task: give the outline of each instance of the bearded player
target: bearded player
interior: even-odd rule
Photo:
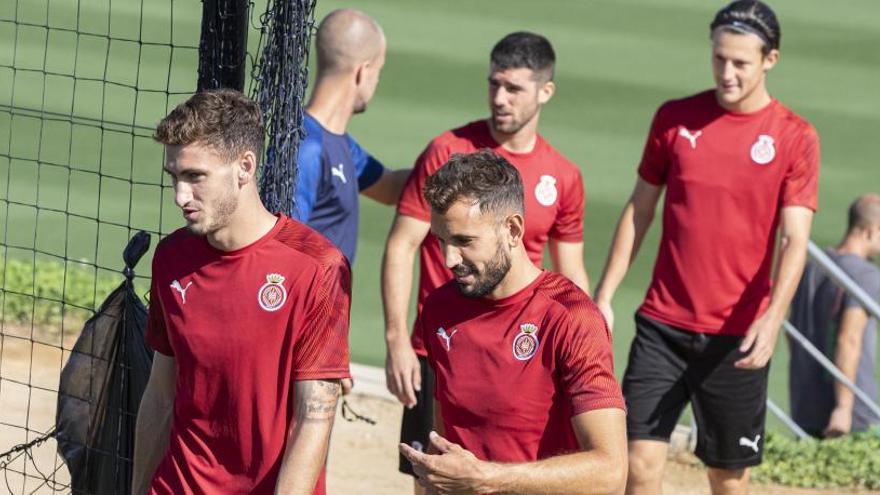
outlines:
[[[467,155],[455,155],[427,181],[424,195],[431,206],[431,229],[454,279],[429,295],[422,309],[419,327],[435,377],[435,428],[442,433],[430,435],[435,454],[424,454],[402,442],[400,450],[412,463],[420,483],[438,493],[474,493],[561,494],[616,493],[623,489],[626,473],[626,443],[623,399],[613,373],[611,337],[600,312],[580,288],[560,274],[541,270],[530,259],[523,242],[525,236],[523,187],[518,171],[503,158],[487,150]]]
[[[720,9],[711,25],[712,67],[716,88],[662,105],[654,117],[633,192],[622,213],[595,300],[610,324],[613,320],[611,302],[650,225],[661,194],[665,190],[662,235],[651,284],[636,317],[636,331],[623,384],[628,410],[627,422],[630,468],[627,493],[660,493],[669,437],[686,403],[692,402],[698,431],[696,454],[707,467],[712,493],[746,493],[750,468],[762,460],[768,370],[778,333],[803,269],[813,214],[816,208],[819,161],[818,137],[812,126],[769,94],[765,79],[779,59],[780,28],[774,12],[761,1],[741,0]],[[778,230],[779,244],[775,273],[771,276]]]
[[[344,256],[324,237],[286,216],[270,214],[260,201],[256,179],[265,134],[258,105],[234,90],[200,91],[159,122],[154,138],[165,145],[165,169],[174,187],[176,201],[188,225],[159,242],[153,261],[147,341],[155,350],[152,372],[138,413],[132,492],[159,494],[203,493],[324,494],[323,472],[341,379],[350,377],[347,344],[350,298],[350,271]]]
[[[434,237],[429,232],[431,209],[422,194],[427,178],[443,165],[453,153],[466,153],[489,147],[505,158],[519,170],[525,187],[526,231],[523,240],[525,249],[534,264],[541,266],[544,247],[549,247],[553,269],[572,280],[584,290],[588,290],[588,280],[583,261],[583,226],[584,190],[580,170],[552,147],[538,132],[538,123],[542,107],[554,94],[555,53],[549,41],[537,33],[517,32],[506,36],[496,44],[491,53],[488,89],[491,116],[447,132],[434,139],[419,157],[401,196],[397,214],[387,241],[382,270],[382,292],[385,315],[385,336],[388,352],[386,359],[386,376],[389,389],[405,406],[400,441],[417,446],[427,445],[432,420],[430,387],[433,382],[426,364],[424,344],[416,332],[410,340],[407,318],[415,254],[420,251],[418,309],[430,292],[452,278]],[[407,459],[400,457],[400,471],[412,474]]]

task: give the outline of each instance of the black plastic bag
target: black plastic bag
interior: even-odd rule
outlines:
[[[150,239],[146,232],[139,232],[129,243],[124,252],[126,280],[109,295],[95,315],[87,321],[61,374],[56,419],[56,436],[59,452],[64,459],[70,472],[72,492],[94,495],[130,493],[137,411],[150,374],[153,352],[143,341],[148,312],[133,289],[134,267],[149,247]]]

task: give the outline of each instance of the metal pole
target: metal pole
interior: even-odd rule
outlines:
[[[801,333],[787,320],[783,322],[783,327],[788,334],[797,342],[831,374],[853,392],[857,398],[867,405],[876,415],[880,416],[880,407],[864,392],[858,388],[820,351]]]
[[[791,429],[800,440],[804,440],[810,436],[774,403],[768,398],[765,403],[772,413],[790,429]]]
[[[827,275],[851,295],[856,298],[861,305],[875,318],[880,319],[880,304],[876,301],[850,278],[824,251],[811,241],[808,243],[808,252],[810,256]]]
[[[198,90],[224,88],[228,88],[243,91],[245,79],[245,64],[248,24],[248,0],[203,0],[203,11],[199,51]]]

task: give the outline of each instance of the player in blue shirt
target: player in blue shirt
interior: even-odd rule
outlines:
[[[385,59],[386,44],[383,31],[376,21],[360,11],[341,8],[328,14],[320,24],[316,37],[317,77],[304,118],[305,137],[300,146],[297,158],[298,172],[294,210],[290,215],[320,232],[338,247],[350,261],[354,262],[359,218],[358,193],[388,205],[396,204],[410,170],[389,170],[362,148],[345,130],[352,115],[364,112],[375,91]]]

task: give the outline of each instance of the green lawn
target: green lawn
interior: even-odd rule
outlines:
[[[134,227],[168,232],[182,223],[169,194],[153,184],[160,180],[161,149],[148,139],[152,125],[195,86],[196,54],[194,49],[172,49],[167,44],[194,46],[198,39],[199,2],[175,2],[173,30],[169,21],[170,1],[145,1],[142,26],[139,1],[113,0],[111,16],[107,17],[108,0],[81,1],[82,16],[56,2],[36,1],[0,5],[0,255],[31,258],[33,246],[51,256],[88,260],[112,269],[121,267],[120,253],[130,229],[65,215],[64,211]],[[598,278],[618,213],[635,180],[635,169],[652,113],[663,100],[691,94],[710,86],[708,23],[721,3],[702,0],[481,1],[405,2],[397,0],[361,0],[356,6],[376,17],[385,29],[390,49],[380,85],[367,113],[352,120],[351,133],[389,167],[408,167],[431,138],[447,129],[487,115],[486,82],[488,54],[495,41],[510,31],[526,29],[544,33],[557,50],[557,94],[542,114],[541,131],[548,140],[582,168],[587,192],[585,239],[587,268],[594,282]],[[880,175],[871,143],[880,133],[880,51],[880,5],[874,0],[853,0],[840,7],[820,0],[782,0],[773,2],[783,26],[782,60],[770,77],[771,92],[818,127],[823,147],[820,205],[812,236],[821,246],[835,242],[842,233],[846,206],[857,194],[878,188]],[[379,293],[379,263],[393,211],[365,199],[354,281],[351,345],[354,361],[378,365],[384,361],[383,326]],[[617,296],[615,346],[618,374],[622,373],[633,330],[631,316],[646,290],[660,229],[655,226]],[[772,368],[771,396],[785,406],[786,351],[781,344]],[[3,22],[10,19],[84,30],[100,36],[84,36]],[[102,35],[137,37],[139,29],[151,44],[107,40]],[[78,115],[75,124],[20,109]],[[318,19],[333,8],[351,5],[335,1],[318,0]],[[77,74],[78,81],[20,69],[45,69],[61,74]],[[101,129],[92,124],[101,119],[117,123]],[[81,78],[106,79],[111,85]]]

